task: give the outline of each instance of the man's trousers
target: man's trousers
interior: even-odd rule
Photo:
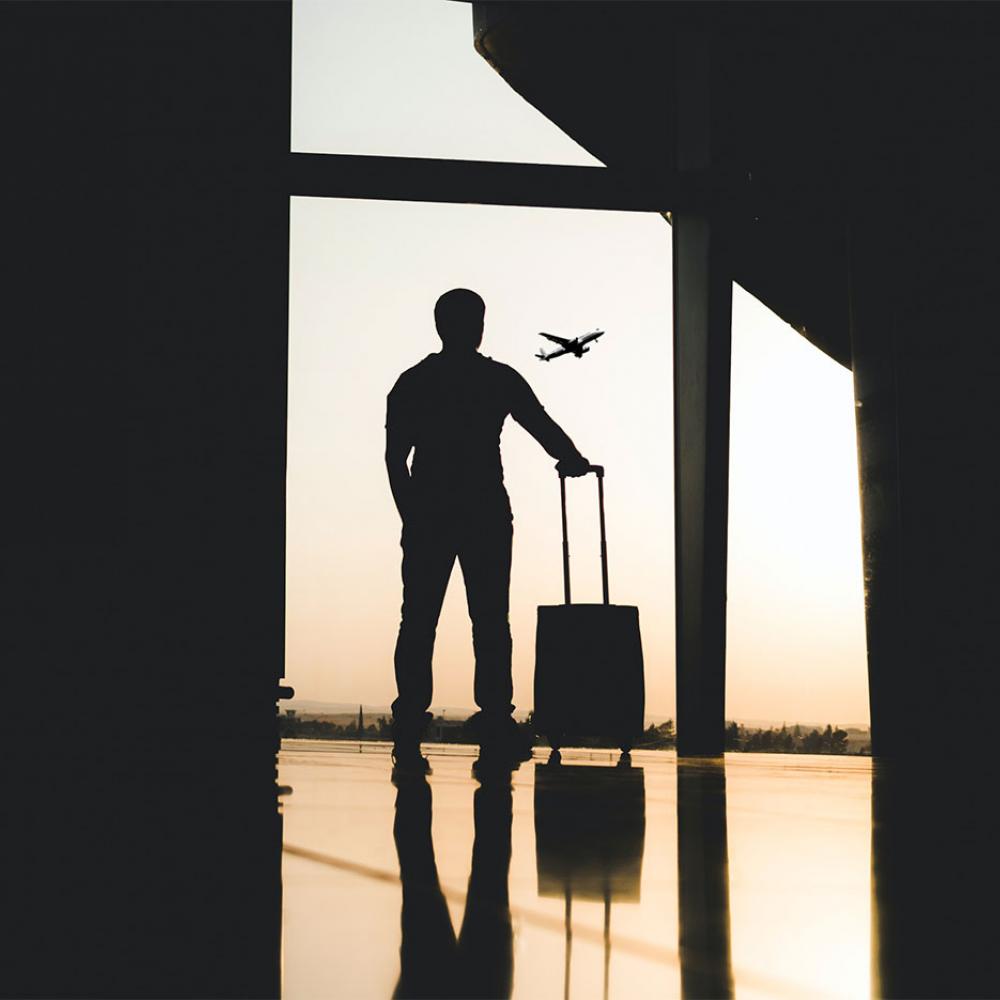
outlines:
[[[509,592],[512,540],[512,521],[506,512],[486,518],[446,518],[439,515],[416,515],[407,519],[402,536],[403,605],[394,661],[398,695],[392,706],[395,734],[419,735],[432,700],[432,659],[437,622],[456,557],[462,568],[472,626],[475,661],[474,699],[487,719],[508,719],[512,713],[511,638],[509,623]]]

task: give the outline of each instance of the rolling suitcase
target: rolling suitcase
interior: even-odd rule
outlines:
[[[570,586],[565,477],[560,474],[563,544],[564,604],[538,607],[534,691],[535,727],[556,751],[571,739],[593,737],[610,738],[627,753],[643,729],[644,705],[644,669],[637,607],[610,604],[609,595],[603,485],[604,468],[592,465],[598,481],[603,597],[603,604],[572,604]]]

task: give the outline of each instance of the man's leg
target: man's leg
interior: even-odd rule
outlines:
[[[395,651],[394,662],[398,696],[392,705],[394,737],[397,743],[419,744],[432,698],[432,658],[437,623],[456,554],[454,542],[447,532],[435,529],[434,524],[418,523],[404,527],[402,540],[403,554],[402,566],[403,596],[400,626]]]
[[[509,622],[509,593],[512,541],[512,526],[508,518],[498,518],[492,521],[471,526],[463,534],[458,554],[465,582],[470,617],[472,622],[475,663],[474,697],[482,713],[484,723],[491,725],[508,725],[513,710],[511,664],[512,643]]]

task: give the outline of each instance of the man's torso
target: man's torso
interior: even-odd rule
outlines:
[[[513,406],[521,379],[514,370],[479,353],[453,358],[442,353],[430,355],[400,376],[389,397],[389,418],[406,430],[415,450],[410,471],[415,501],[437,507],[462,507],[472,504],[493,506],[500,502],[508,510],[499,443],[503,423]]]

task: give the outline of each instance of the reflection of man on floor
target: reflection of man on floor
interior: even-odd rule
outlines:
[[[483,335],[485,304],[474,291],[455,288],[441,296],[435,307],[435,320],[443,351],[430,355],[400,376],[387,399],[386,462],[391,490],[403,522],[403,606],[394,662],[398,696],[392,706],[396,764],[416,770],[427,767],[418,750],[432,696],[432,653],[439,614],[455,559],[461,563],[473,632],[478,735],[484,749],[497,757],[524,758],[524,747],[512,718],[511,639],[508,618],[512,528],[511,507],[504,487],[500,451],[500,430],[509,413],[558,461],[558,470],[569,477],[586,474],[589,464],[562,429],[549,417],[524,379],[516,371],[477,352]],[[406,465],[411,449],[414,453],[411,470]]]
[[[457,940],[438,877],[431,834],[431,788],[423,775],[408,776],[397,783],[396,816],[392,831],[399,857],[399,874],[403,884],[402,941],[399,951],[400,965],[399,982],[393,995],[400,998],[433,997],[510,997],[514,971],[514,943],[507,883],[510,866],[511,792],[510,769],[485,772],[473,800],[476,834],[472,849],[472,867],[461,930]]]
[[[413,775],[397,782],[396,814],[393,831],[399,860],[403,899],[401,917],[400,977],[394,998],[494,998],[510,996],[513,976],[513,943],[508,887],[511,848],[512,794],[509,769],[485,773],[474,795],[475,841],[463,922],[457,941],[445,899],[440,888],[431,835],[431,789],[425,777]]]

